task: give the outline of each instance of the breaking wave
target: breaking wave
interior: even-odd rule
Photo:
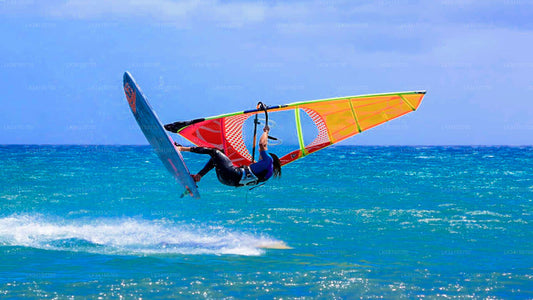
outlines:
[[[264,253],[264,248],[285,246],[284,242],[263,236],[231,230],[218,226],[199,226],[184,224],[179,224],[166,220],[142,220],[130,218],[107,219],[71,220],[35,215],[14,215],[0,218],[0,245],[31,247],[41,249],[124,255],[148,255],[183,254],[187,255],[202,254],[225,255],[260,255]]]

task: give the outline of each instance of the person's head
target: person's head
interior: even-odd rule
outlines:
[[[281,177],[281,162],[278,156],[272,153],[270,153],[271,158],[272,156],[273,162],[273,175],[276,179],[277,178]]]

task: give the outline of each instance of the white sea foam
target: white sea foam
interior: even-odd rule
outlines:
[[[6,217],[0,218],[0,245],[20,246],[51,250],[60,250],[109,254],[132,255],[189,254],[208,254],[261,255],[267,245],[279,245],[285,243],[271,238],[227,229],[215,226],[196,226],[184,224],[178,224],[162,220],[142,220],[129,218],[107,219],[89,219],[69,220],[33,215],[13,215]]]
[[[474,216],[483,216],[483,215],[496,217],[501,218],[511,218],[511,216],[506,214],[502,214],[486,210],[476,210],[474,211],[467,211],[466,214]]]

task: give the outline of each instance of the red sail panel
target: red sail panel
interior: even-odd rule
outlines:
[[[232,116],[208,120],[187,126],[178,133],[194,144],[200,146],[212,148],[216,148],[224,152],[228,156],[235,166],[249,165],[251,162],[251,156],[246,148],[243,137],[242,130],[244,122],[250,115],[236,115]]]
[[[235,116],[225,117],[224,120],[225,125],[223,129],[225,141],[226,141],[225,146],[226,155],[228,156],[235,166],[239,166],[248,165],[252,163],[252,158],[250,154],[245,145],[243,131],[243,125],[246,120],[250,115],[233,115]]]
[[[214,119],[200,122],[186,127],[179,131],[179,134],[194,144],[198,146],[208,147],[223,150],[224,146],[222,124],[223,119]]]

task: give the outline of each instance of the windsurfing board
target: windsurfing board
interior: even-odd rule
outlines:
[[[157,116],[149,104],[141,90],[129,72],[124,72],[123,85],[127,100],[131,110],[139,126],[150,144],[164,165],[186,191],[190,195],[195,198],[200,198],[196,185],[188,170],[181,154],[174,146],[173,141],[164,129],[162,124]]]

